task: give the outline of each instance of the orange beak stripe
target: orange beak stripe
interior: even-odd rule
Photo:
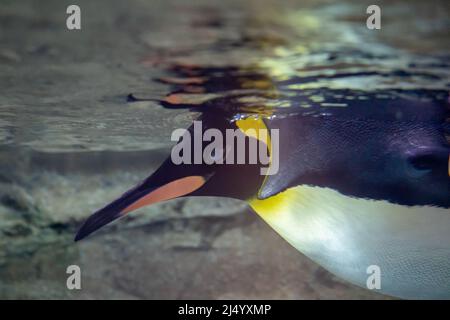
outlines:
[[[122,211],[122,214],[125,214],[129,212],[148,205],[159,202],[176,198],[193,192],[198,189],[206,182],[205,178],[198,176],[191,176],[179,179],[158,188],[130,205]]]

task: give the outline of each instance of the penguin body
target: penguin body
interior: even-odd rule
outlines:
[[[230,197],[247,201],[253,209],[291,245],[333,273],[355,284],[366,287],[369,267],[378,266],[381,272],[380,292],[403,298],[450,298],[450,196],[448,103],[446,99],[411,99],[398,95],[386,101],[373,100],[362,104],[350,104],[345,108],[319,108],[287,113],[274,113],[260,121],[263,117],[253,114],[246,117],[224,116],[218,112],[204,113],[201,117],[204,129],[216,128],[223,132],[226,128],[248,128],[255,125],[279,130],[279,170],[275,175],[261,176],[260,171],[261,164],[218,164],[174,165],[169,157],[158,170],[140,184],[91,216],[79,230],[75,240],[80,240],[104,225],[140,207],[157,202],[185,196],[213,196]],[[246,134],[249,140],[259,138]]]
[[[421,298],[446,299],[450,298],[450,235],[448,231],[450,226],[450,209],[431,206],[403,206],[383,200],[371,200],[349,197],[329,188],[305,186],[293,187],[265,200],[256,200],[249,202],[252,207],[270,226],[295,248],[337,276],[359,286],[366,288],[371,266],[380,267],[380,292],[401,298],[416,299]]]

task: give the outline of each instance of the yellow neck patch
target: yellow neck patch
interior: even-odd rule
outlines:
[[[288,189],[268,198],[264,199],[253,198],[249,201],[249,205],[265,220],[270,217],[274,218],[277,214],[281,214],[291,201],[296,201],[299,194],[293,189]]]
[[[267,145],[270,155],[271,153],[271,142],[267,127],[261,117],[249,117],[247,118],[238,120],[235,122],[238,128],[246,135],[254,138],[262,142]]]
[[[266,125],[261,116],[257,117],[248,117],[244,119],[237,120],[236,123],[237,127],[246,135],[254,138],[262,142],[267,146],[269,154],[269,163],[272,163],[272,146],[269,131]],[[268,177],[269,176],[265,176],[260,188],[261,190],[264,185]]]

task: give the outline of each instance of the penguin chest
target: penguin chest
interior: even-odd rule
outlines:
[[[365,287],[369,276],[368,270],[374,265],[380,268],[381,292],[404,298],[450,298],[450,209],[427,206],[404,206],[390,203],[386,201],[359,199],[343,195],[333,189],[305,186],[296,186],[268,199],[249,201],[252,208],[276,231],[294,247],[333,273],[355,284]]]

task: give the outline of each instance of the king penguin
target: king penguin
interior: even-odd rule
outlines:
[[[450,170],[449,117],[447,100],[424,100],[408,98],[400,94],[382,101],[374,97],[368,101],[341,108],[322,107],[311,111],[265,115],[227,116],[205,112],[201,117],[203,129],[214,128],[222,132],[229,128],[240,129],[249,141],[261,138],[250,134],[247,129],[279,129],[279,171],[272,175],[261,175],[261,163],[229,164],[224,163],[200,164],[174,164],[170,157],[151,175],[141,183],[89,217],[77,233],[75,240],[81,240],[104,225],[141,207],[163,201],[186,196],[209,196],[228,197],[243,200],[283,238],[295,248],[337,276],[352,283],[367,288],[370,267],[376,266],[380,272],[379,292],[402,298],[450,299]],[[271,141],[265,141],[270,152]],[[193,143],[183,139],[178,143]],[[217,154],[224,156],[226,151]]]

